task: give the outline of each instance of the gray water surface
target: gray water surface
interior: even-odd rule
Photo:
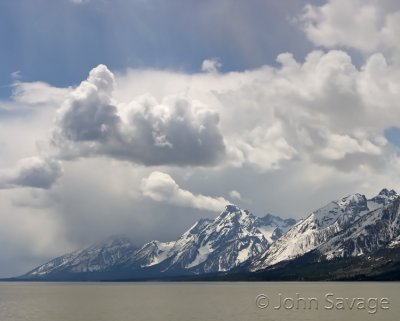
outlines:
[[[320,282],[298,283],[294,282],[286,283],[275,282],[271,283],[175,283],[171,282],[151,283],[5,283],[0,283],[0,321],[148,321],[152,320],[172,321],[223,320],[236,321],[257,320],[280,321],[304,321],[345,320],[366,321],[370,320],[389,321],[400,321],[400,283],[330,283]]]

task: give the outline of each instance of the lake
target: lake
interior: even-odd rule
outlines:
[[[131,283],[27,283],[0,282],[0,321],[151,321],[155,320],[170,321],[190,321],[203,320],[216,321],[220,320],[239,321],[251,320],[286,321],[362,320],[397,321],[400,317],[400,283],[395,282],[391,283],[343,282],[338,283],[320,282],[270,282],[238,283],[216,282],[153,282]]]

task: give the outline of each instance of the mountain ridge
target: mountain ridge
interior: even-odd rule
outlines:
[[[122,243],[126,251],[126,255],[116,260],[102,266],[96,265],[101,247],[106,255],[111,251],[104,250],[109,241],[64,255],[44,264],[21,276],[22,279],[59,279],[83,276],[92,278],[86,274],[91,272],[93,277],[112,278],[124,277],[129,278],[133,276],[140,277],[154,277],[158,275],[196,275],[200,274],[226,272],[237,268],[249,260],[254,258],[264,251],[296,222],[292,219],[284,219],[268,214],[263,217],[256,216],[246,210],[242,210],[238,206],[230,204],[214,220],[208,219],[200,219],[176,240],[168,242],[151,241],[138,248],[135,247],[127,241]],[[95,262],[92,267],[87,265],[91,262]]]
[[[378,253],[388,253],[389,257],[379,257],[380,262],[390,262],[391,256],[400,263],[400,237],[400,196],[395,191],[384,188],[377,195],[369,199],[364,195],[357,193],[335,200],[316,210],[297,222],[293,219],[285,219],[269,214],[259,217],[230,203],[215,219],[200,219],[177,239],[169,242],[151,241],[137,248],[125,237],[112,238],[102,243],[61,256],[42,265],[23,275],[18,279],[55,280],[106,280],[177,277],[211,275],[227,275],[237,273],[262,275],[263,271],[280,271],[291,274],[287,267],[298,265],[307,273],[307,265],[320,266],[321,270],[341,266],[333,262],[348,261],[356,267],[358,263],[368,262],[368,256],[372,257]],[[337,271],[332,271],[326,275],[337,275]],[[379,268],[384,269],[385,264]]]

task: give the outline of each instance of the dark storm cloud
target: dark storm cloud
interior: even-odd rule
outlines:
[[[19,161],[14,169],[8,170],[3,170],[0,174],[0,189],[5,189],[17,187],[29,187],[45,189],[49,189],[62,174],[62,168],[59,161],[52,159],[44,159],[37,157],[32,157],[30,158],[26,158]]]

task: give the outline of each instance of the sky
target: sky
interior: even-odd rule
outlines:
[[[227,203],[233,203],[260,216],[270,213],[286,218],[302,218],[330,201],[357,192],[372,197],[384,187],[400,191],[400,42],[400,3],[394,0],[362,0],[291,1],[255,0],[244,1],[146,0],[4,0],[0,5],[0,278],[19,275],[52,258],[115,234],[127,234],[139,246],[150,240],[174,240],[198,219],[216,217]]]

